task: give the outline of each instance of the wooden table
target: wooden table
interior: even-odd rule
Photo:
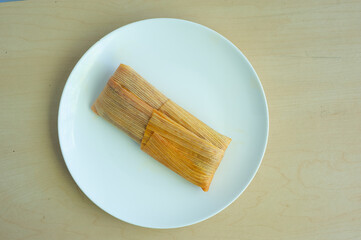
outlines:
[[[95,1],[25,1],[0,3],[0,231],[0,239],[227,239],[361,239],[361,1],[355,1],[224,1]],[[243,195],[224,211],[204,222],[184,228],[167,230],[153,230],[130,225],[114,218],[95,206],[79,189],[67,170],[59,148],[57,132],[57,112],[62,89],[73,67],[86,50],[104,35],[117,28],[134,21],[157,17],[169,17],[186,19],[208,26],[225,36],[241,49],[251,62],[259,75],[267,96],[270,114],[270,132],[268,148],[259,172]]]

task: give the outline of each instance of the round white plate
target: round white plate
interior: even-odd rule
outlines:
[[[68,79],[60,102],[58,124],[59,138],[62,152],[69,171],[81,190],[98,206],[115,217],[132,224],[152,228],[174,228],[190,225],[211,217],[229,205],[243,192],[254,176],[260,164],[265,151],[268,135],[268,112],[266,100],[261,84],[252,66],[238,48],[218,33],[204,26],[184,20],[172,19],[150,19],[133,23],[122,27],[105,36],[87,51],[74,68]],[[218,169],[208,192],[188,182],[140,150],[140,146],[133,141],[126,134],[92,112],[90,107],[120,63],[128,64],[164,94],[216,130],[233,139]]]

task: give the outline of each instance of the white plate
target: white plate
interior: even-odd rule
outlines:
[[[122,27],[105,36],[87,51],[74,68],[68,79],[60,102],[58,124],[59,138],[62,152],[69,171],[81,190],[98,206],[115,217],[132,224],[152,228],[175,228],[193,224],[211,217],[229,205],[243,192],[254,176],[260,164],[265,151],[268,135],[268,112],[266,100],[261,84],[252,66],[238,48],[218,33],[204,26],[184,20],[170,19],[150,19],[133,23]],[[219,132],[233,139],[218,169],[208,192],[204,192],[141,151],[139,146],[124,133],[103,119],[91,112],[90,107],[120,63],[128,64],[164,94]]]

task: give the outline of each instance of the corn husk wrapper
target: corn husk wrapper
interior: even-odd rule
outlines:
[[[146,103],[111,79],[110,79],[102,92],[93,105],[92,110],[100,116],[107,120],[116,126],[121,129],[137,142],[141,143],[142,137],[143,139],[145,129],[152,114],[153,108]]]
[[[231,140],[231,139],[217,132],[169,99],[128,66],[121,64],[111,78],[98,98],[92,106],[92,110],[97,114],[121,129],[133,139],[140,144],[142,150],[187,180],[196,185],[201,187],[204,191],[208,191],[210,184],[217,169]]]

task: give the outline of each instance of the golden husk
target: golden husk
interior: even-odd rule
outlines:
[[[97,114],[115,125],[124,131],[132,138],[141,145],[141,149],[160,162],[195,185],[200,186],[204,191],[208,191],[212,179],[222,159],[231,139],[217,132],[188,112],[167,98],[131,68],[128,66],[121,64],[111,78],[98,98],[92,106],[92,110]]]

